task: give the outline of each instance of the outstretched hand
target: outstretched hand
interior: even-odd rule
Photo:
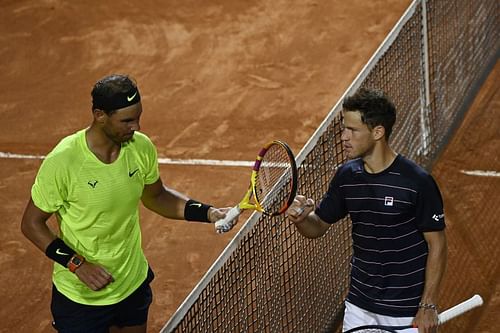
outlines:
[[[315,203],[313,199],[309,198],[306,199],[306,197],[302,195],[297,195],[290,207],[288,208],[287,213],[288,218],[295,224],[300,224],[314,209]]]
[[[225,218],[231,207],[219,208],[211,207],[208,212],[208,219],[209,219],[211,223],[216,223],[216,222]],[[234,218],[230,223],[224,224],[224,229],[222,230],[217,227],[217,225],[215,225],[215,229],[217,233],[221,233],[226,232],[232,229],[238,222],[238,217]]]

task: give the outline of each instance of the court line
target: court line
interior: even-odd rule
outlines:
[[[201,159],[182,159],[162,158],[158,158],[159,164],[176,165],[188,165],[211,166],[223,166],[246,167],[250,167],[254,165],[254,161],[245,161],[223,160]],[[0,158],[13,159],[43,159],[46,157],[43,155],[38,155],[18,154],[7,152],[0,152]]]
[[[165,158],[159,157],[158,160],[159,164],[170,165],[178,165],[221,166],[248,167],[254,166],[254,161],[246,161],[224,160],[202,159],[179,159]],[[0,158],[13,159],[44,159],[46,155],[39,155],[19,154],[7,152],[0,152]],[[467,175],[475,176],[490,177],[500,177],[500,172],[496,171],[488,170],[461,170],[461,172]]]
[[[496,171],[486,170],[461,170],[461,172],[467,175],[477,176],[490,177],[500,177],[500,172]]]

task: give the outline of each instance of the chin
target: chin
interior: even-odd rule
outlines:
[[[358,157],[353,153],[352,149],[351,151],[346,152],[347,159],[354,159]]]
[[[128,134],[123,136],[122,138],[122,142],[127,142],[133,140],[134,136],[133,132],[132,134]]]

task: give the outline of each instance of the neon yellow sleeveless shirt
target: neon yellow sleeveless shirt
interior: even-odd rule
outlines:
[[[66,244],[85,257],[87,261],[101,265],[113,275],[115,281],[99,291],[93,291],[80,281],[77,276],[58,263],[54,263],[53,282],[59,291],[75,302],[91,305],[104,305],[115,304],[130,295],[146,279],[148,264],[141,246],[141,235],[139,221],[139,203],[145,184],[153,184],[159,177],[156,149],[148,137],[136,131],[131,142],[123,144],[118,158],[111,164],[102,163],[88,148],[85,137],[85,129],[63,139],[43,161],[32,189],[32,199],[38,208],[49,213],[55,213],[60,227],[60,236]]]

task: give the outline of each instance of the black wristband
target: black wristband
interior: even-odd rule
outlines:
[[[64,241],[59,238],[55,238],[48,246],[45,251],[45,255],[66,268],[68,263],[72,257],[76,252],[64,243]]]
[[[194,200],[190,199],[186,203],[184,210],[184,218],[188,221],[194,221],[210,223],[210,221],[208,218],[208,211],[212,206],[204,204]]]

